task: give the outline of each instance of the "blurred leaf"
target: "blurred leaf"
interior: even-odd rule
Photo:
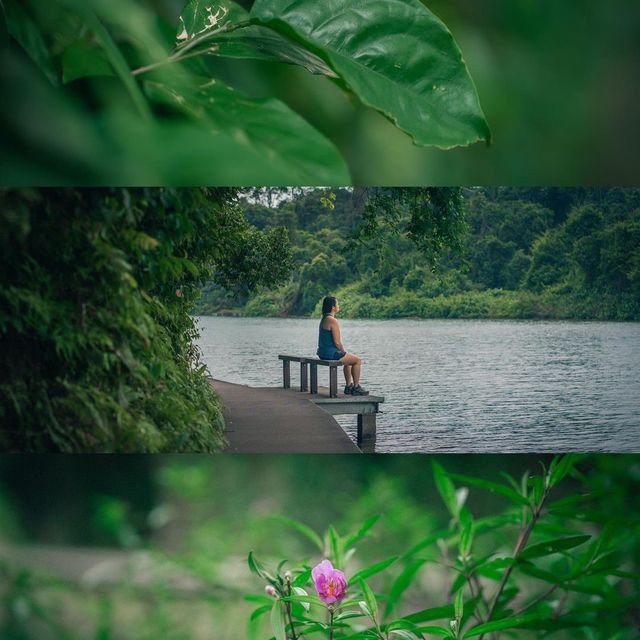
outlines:
[[[417,144],[437,146],[444,149],[490,139],[489,129],[482,113],[475,88],[462,59],[461,52],[444,24],[417,0],[393,0],[384,4],[371,0],[328,0],[322,3],[304,0],[292,3],[285,0],[255,0],[250,16],[304,46],[324,59],[364,103],[378,110],[413,137]]]
[[[263,157],[264,161],[277,166],[288,175],[290,184],[299,183],[343,184],[350,181],[347,167],[339,153],[332,143],[283,103],[276,99],[250,99],[215,80],[200,78],[198,84],[169,86],[149,80],[145,84],[146,92],[152,100],[168,105],[204,125],[208,131],[219,131],[250,146]]]
[[[287,640],[285,629],[285,620],[283,606],[282,602],[279,600],[275,600],[271,610],[271,625],[276,640]]]
[[[308,526],[296,520],[284,516],[276,515],[269,518],[274,521],[278,522],[293,528],[304,536],[314,544],[322,552],[324,548],[324,544],[320,536]]]
[[[151,120],[152,115],[148,104],[129,67],[125,57],[114,41],[109,33],[95,13],[89,7],[79,4],[76,6],[80,11],[89,29],[94,33],[97,43],[103,50],[108,60],[126,88],[133,102],[139,113],[145,121]]]
[[[357,572],[351,577],[350,581],[354,583],[369,577],[373,575],[382,571],[395,562],[398,558],[398,556],[394,556],[392,557],[377,563],[369,567],[363,569]]]
[[[377,523],[380,518],[380,515],[375,515],[368,518],[360,527],[355,533],[349,535],[345,538],[344,545],[345,550],[346,550],[352,547],[358,542],[365,537],[372,527]]]
[[[255,620],[261,616],[272,610],[273,605],[270,602],[270,604],[259,607],[252,612],[250,616],[251,621]]]
[[[68,83],[80,78],[91,76],[111,76],[115,75],[113,69],[100,50],[84,41],[78,41],[65,49],[62,55],[62,78],[64,83]]]
[[[417,573],[427,560],[421,559],[417,559],[412,561],[405,567],[401,573],[395,580],[390,588],[386,604],[384,615],[388,617],[395,607],[403,594],[413,581]]]
[[[60,81],[59,73],[49,49],[46,44],[38,26],[23,7],[15,0],[3,0],[3,5],[7,28],[10,35],[20,44],[30,57],[40,68],[51,83],[57,85]]]
[[[331,558],[333,561],[334,566],[340,570],[344,570],[343,546],[340,537],[334,527],[330,525],[327,531],[328,546]]]

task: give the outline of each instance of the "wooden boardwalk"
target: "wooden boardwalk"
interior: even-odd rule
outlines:
[[[353,442],[331,415],[310,401],[310,394],[294,389],[270,388],[253,388],[212,379],[211,384],[222,400],[227,428],[225,435],[228,441],[227,452],[236,453],[360,453],[360,449]]]

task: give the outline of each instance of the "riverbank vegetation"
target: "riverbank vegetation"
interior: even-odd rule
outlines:
[[[239,286],[246,290],[281,282],[290,272],[288,240],[281,228],[263,233],[247,222],[232,189],[84,189],[0,190],[0,451],[89,451],[146,452],[215,451],[223,445],[223,421],[220,405],[207,379],[193,340],[197,330],[190,314],[203,282],[211,278],[228,287]]]
[[[457,219],[457,233],[430,252],[414,240],[408,208],[388,209],[373,222],[367,216],[367,197],[359,190],[299,191],[290,198],[254,199],[245,203],[247,218],[263,230],[285,225],[292,245],[295,268],[290,280],[279,288],[242,296],[216,285],[208,284],[197,307],[200,314],[233,314],[255,316],[304,316],[318,313],[321,297],[330,294],[340,297],[344,318],[520,318],[640,320],[640,189],[616,188],[470,188],[463,191],[464,222]]]

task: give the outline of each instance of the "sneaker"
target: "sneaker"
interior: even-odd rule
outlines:
[[[359,385],[357,387],[353,387],[351,391],[351,395],[364,396],[369,395],[369,391],[368,391],[364,389]]]
[[[353,393],[353,389],[354,389],[353,385],[346,385],[344,389],[344,394],[347,395],[352,395]]]

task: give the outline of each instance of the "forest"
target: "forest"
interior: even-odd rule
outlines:
[[[275,289],[263,289],[253,293],[210,283],[205,286],[196,311],[202,315],[301,316],[317,314],[322,296],[335,295],[341,300],[342,316],[356,318],[491,318],[617,320],[640,320],[640,188],[498,188],[480,187],[461,190],[463,217],[457,240],[428,253],[411,239],[410,218],[400,207],[394,219],[381,217],[373,230],[365,219],[367,196],[357,189],[290,189],[287,195],[263,191],[244,192],[246,218],[263,232],[285,226],[292,247],[294,268],[289,281]]]

